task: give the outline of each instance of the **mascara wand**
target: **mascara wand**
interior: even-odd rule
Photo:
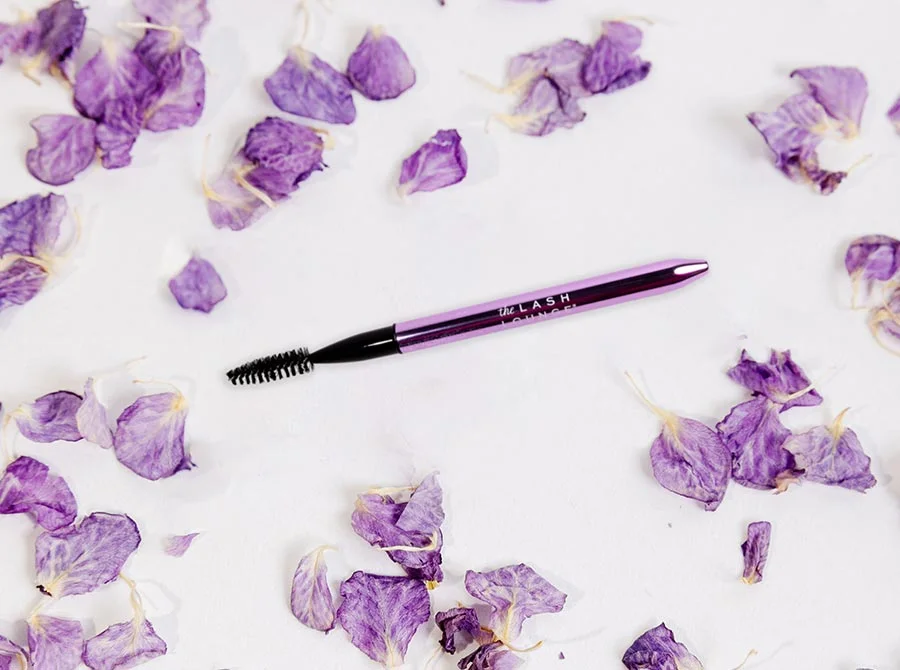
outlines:
[[[261,358],[239,366],[227,372],[228,379],[235,385],[262,383],[309,373],[315,365],[362,361],[400,353],[405,353],[490,333],[675,290],[708,272],[707,261],[677,259],[664,261],[595,277],[367,331],[341,340],[311,353],[305,347]]]

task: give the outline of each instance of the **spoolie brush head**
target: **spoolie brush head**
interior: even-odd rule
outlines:
[[[314,365],[310,359],[308,348],[301,348],[294,350],[261,358],[234,368],[226,373],[228,378],[234,385],[253,384],[263,383],[304,374],[312,371]]]

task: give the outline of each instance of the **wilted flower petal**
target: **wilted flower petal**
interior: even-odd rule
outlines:
[[[343,599],[336,615],[339,622],[349,635],[352,643],[372,659],[390,668],[403,664],[409,643],[419,627],[430,618],[430,603],[428,591],[422,581],[404,577],[382,576],[357,571],[340,586],[340,593]]]
[[[703,670],[703,666],[697,658],[691,654],[684,645],[676,641],[673,632],[662,622],[660,625],[646,632],[637,639],[625,653],[622,660],[623,664],[630,670]]]
[[[132,0],[132,4],[137,12],[145,17],[148,22],[162,26],[177,28],[182,31],[187,40],[193,42],[200,39],[203,31],[210,20],[210,13],[208,9],[206,0]]]
[[[167,653],[167,645],[157,634],[150,622],[140,616],[131,621],[114,625],[85,642],[82,659],[85,665],[92,670],[125,670],[135,667]]]
[[[868,88],[866,78],[860,70],[854,67],[821,66],[817,67],[798,69],[791,73],[792,77],[797,76],[806,81],[810,88],[812,96],[827,112],[830,116],[839,121],[842,134],[850,139],[858,134],[864,106],[868,96]]]
[[[494,116],[514,131],[533,136],[544,136],[559,128],[572,128],[583,120],[586,116],[585,112],[579,107],[577,98],[567,93],[557,85],[552,78],[542,75],[533,81],[512,114],[503,114]]]
[[[0,634],[0,670],[28,670],[28,658],[24,650],[16,644]],[[13,661],[17,661],[18,666],[12,666]]]
[[[48,443],[60,440],[75,442],[83,438],[77,428],[76,413],[82,402],[80,395],[67,391],[57,391],[40,397],[30,404],[22,406],[13,414],[18,428],[22,435],[34,442]]]
[[[74,68],[74,57],[81,44],[86,24],[85,10],[73,0],[60,0],[37,12],[36,20],[40,31],[38,51],[44,56],[47,70],[56,70],[71,82]]]
[[[187,402],[184,396],[177,391],[141,396],[124,410],[118,418],[114,438],[114,453],[121,463],[143,478],[153,480],[171,476],[180,471],[190,469],[193,465],[186,454],[184,446],[184,436]]]
[[[71,526],[52,532],[44,532],[37,539],[35,545],[35,563],[37,574],[37,582],[42,593],[56,598],[87,593],[116,579],[124,564],[140,543],[141,537],[136,524],[127,515],[95,513],[83,519],[77,526]]]
[[[181,271],[169,281],[168,286],[173,295],[182,308],[195,310],[207,313],[227,296],[227,291],[224,283],[212,264],[204,259],[193,257]]]
[[[154,71],[158,79],[145,98],[144,126],[151,131],[158,132],[193,126],[200,120],[205,104],[205,84],[206,72],[198,51],[186,46],[162,57],[156,65]]]
[[[747,531],[747,539],[741,546],[744,559],[743,581],[748,584],[752,584],[762,581],[764,569],[767,561],[771,532],[771,523],[766,521],[749,523]]]
[[[645,61],[634,53],[640,46],[642,41],[642,32],[636,27],[626,22],[604,22],[604,32],[598,39],[584,61],[582,77],[585,88],[592,93],[609,93],[626,88],[643,80],[650,73],[651,63]]]
[[[316,171],[320,171],[325,167],[322,159],[325,145],[320,135],[307,126],[275,117],[268,117],[249,130],[242,153],[243,157],[256,167],[245,174],[248,182],[274,198],[291,194],[298,185]]]
[[[458,664],[459,670],[515,670],[523,664],[522,660],[516,656],[500,642],[492,642],[480,646],[476,651],[461,659]]]
[[[553,80],[557,87],[568,95],[575,98],[589,97],[592,93],[585,88],[582,73],[585,61],[591,52],[591,47],[575,40],[564,39],[534,51],[521,54],[511,59],[507,69],[507,76],[511,88],[517,88],[542,76],[546,76]]]
[[[67,211],[67,204],[64,196],[50,194],[45,196],[35,195],[20,201],[14,201],[0,209],[0,256],[8,254],[16,254],[29,257],[49,255],[58,240],[61,222]]]
[[[380,26],[367,31],[363,39],[349,58],[347,69],[347,76],[354,87],[370,100],[383,100],[396,98],[415,84],[416,78],[415,72],[406,54],[396,39],[386,34]]]
[[[458,640],[465,644],[473,640],[480,640],[482,632],[476,611],[472,608],[466,607],[457,607],[442,612],[438,612],[435,616],[435,622],[441,632],[440,644],[444,651],[452,654],[456,653]]]
[[[460,135],[455,129],[440,130],[429,140],[403,161],[399,182],[401,194],[406,195],[421,191],[434,191],[460,182],[467,174],[467,156]]]
[[[277,70],[264,82],[265,88],[275,105],[283,111],[309,118],[337,124],[350,124],[356,119],[356,111],[351,92],[352,88],[348,78],[310,52],[299,48],[293,48]]]
[[[898,131],[900,131],[900,99],[899,97],[889,110],[887,114],[888,118]]]
[[[164,550],[167,555],[174,557],[182,557],[192,545],[194,540],[199,536],[199,533],[190,533],[190,534],[168,537],[166,541]]]
[[[785,446],[795,456],[797,467],[804,471],[803,478],[809,481],[838,486],[862,492],[874,486],[877,482],[870,470],[871,460],[864,452],[856,433],[842,424],[847,409],[838,415],[830,426],[820,426],[793,437]]]
[[[301,559],[293,576],[291,592],[291,608],[294,615],[301,623],[310,628],[328,633],[335,625],[335,611],[332,594],[327,579],[327,568],[324,558],[324,552],[330,547],[322,546],[315,549]]]
[[[80,666],[83,646],[83,629],[80,622],[73,620],[41,615],[37,615],[28,620],[28,646],[33,670],[75,670]]]
[[[96,381],[90,377],[86,382],[84,390],[84,398],[75,416],[77,429],[84,439],[103,448],[112,448],[113,439],[106,408],[99,400],[95,392]]]
[[[85,116],[102,122],[107,114],[107,106],[111,101],[130,98],[139,104],[156,83],[156,77],[144,64],[133,50],[110,39],[105,39],[99,51],[79,70],[74,87],[74,98],[76,109]]]
[[[95,142],[96,123],[92,120],[73,115],[52,114],[37,117],[29,123],[37,135],[37,146],[29,150],[26,155],[26,165],[29,171],[36,179],[51,185],[60,185],[70,183],[77,174],[88,168],[96,157]]]
[[[0,22],[0,65],[10,56],[24,54],[37,49],[40,29],[36,21],[29,21],[20,23],[10,24]]]
[[[48,466],[27,456],[21,456],[8,465],[0,481],[0,514],[26,514],[37,524],[46,530],[53,531],[69,525],[74,521],[77,511],[76,501],[68,485],[62,477],[50,474]]]
[[[40,263],[10,254],[4,259],[0,259],[0,312],[9,307],[22,305],[34,298],[42,288],[48,277],[47,269]]]
[[[803,371],[792,359],[789,350],[778,352],[772,349],[768,363],[757,362],[743,350],[738,363],[727,372],[729,378],[751,391],[756,395],[762,395],[776,404],[780,405],[780,412],[795,406],[815,406],[822,404],[822,397],[812,388],[809,380]]]
[[[128,95],[108,101],[105,107],[103,119],[97,126],[96,136],[97,146],[103,167],[107,169],[115,169],[125,167],[132,163],[131,150],[140,132],[141,126],[141,113],[136,100]]]
[[[491,609],[490,628],[501,642],[511,644],[518,637],[525,619],[540,613],[556,613],[563,609],[567,596],[525,564],[518,564],[483,573],[468,570],[465,577],[465,586],[470,595],[490,605]]]
[[[845,268],[853,281],[863,281],[870,285],[875,281],[887,281],[894,277],[900,269],[900,240],[884,235],[874,234],[858,238],[849,245],[845,257]]]
[[[869,318],[869,328],[878,343],[890,351],[898,354],[897,345],[900,341],[900,289],[895,289],[881,307],[871,311]],[[2,289],[0,289],[0,300],[2,300]],[[891,339],[885,341],[885,336]]]

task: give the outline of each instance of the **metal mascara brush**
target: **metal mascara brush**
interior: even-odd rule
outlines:
[[[367,331],[341,340],[311,353],[305,348],[261,358],[228,371],[227,377],[234,385],[261,383],[311,372],[315,365],[361,361],[394,354],[405,353],[481,335],[670,291],[683,286],[707,272],[707,261],[678,259],[665,261],[574,282]]]

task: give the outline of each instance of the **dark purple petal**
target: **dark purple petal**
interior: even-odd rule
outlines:
[[[190,469],[192,464],[185,451],[184,442],[185,421],[187,413],[187,402],[183,395],[173,392],[141,396],[124,410],[118,418],[114,438],[114,453],[121,463],[143,478],[153,480],[169,477],[180,471]]]
[[[299,48],[291,50],[280,66],[265,82],[265,88],[275,105],[283,111],[304,117],[339,124],[350,124],[356,119],[356,111],[351,92],[352,88],[348,78],[310,52]]]
[[[637,27],[621,22],[604,22],[604,33],[597,41],[584,61],[581,74],[585,88],[592,93],[609,93],[626,88],[643,80],[650,72],[651,64],[642,59],[633,52],[641,46],[642,34]]]
[[[376,27],[367,31],[363,39],[349,58],[347,69],[347,76],[355,88],[366,97],[372,100],[383,100],[396,98],[415,84],[416,75],[407,55],[397,41],[385,33],[381,27]]]
[[[327,568],[324,558],[324,553],[329,547],[322,546],[315,549],[300,560],[292,580],[291,597],[291,608],[294,615],[301,623],[310,628],[327,633],[335,626],[335,611],[332,593],[327,580]]]
[[[84,393],[84,398],[75,416],[77,429],[84,439],[103,448],[111,448],[113,443],[113,437],[108,418],[107,410],[99,400],[95,391],[96,381],[90,377],[85,384]]]
[[[97,127],[96,138],[102,164],[105,169],[115,169],[125,167],[131,164],[131,150],[140,132],[141,126],[141,113],[137,102],[132,96],[126,96],[109,101],[105,107],[103,118]]]
[[[861,71],[853,67],[820,66],[820,67],[798,69],[791,73],[792,77],[799,77],[806,81],[814,98],[827,112],[830,116],[840,122],[842,134],[846,137],[855,137],[858,133],[864,106],[868,96],[867,80]]]
[[[168,285],[171,292],[182,308],[208,313],[227,296],[227,290],[220,276],[210,262],[204,259],[193,257],[181,271],[169,281]]]
[[[0,312],[9,307],[22,305],[34,298],[42,288],[48,277],[48,273],[45,267],[38,263],[11,255],[12,263],[6,264],[0,259]]]
[[[86,24],[85,10],[73,0],[60,0],[39,11],[36,19],[40,29],[39,49],[47,58],[48,68],[56,68],[67,80],[72,81],[74,62],[73,57],[81,44]]]
[[[60,440],[69,441],[78,441],[83,438],[77,428],[76,413],[83,401],[80,395],[66,391],[57,391],[40,397],[30,404],[22,407],[14,414],[17,426],[22,435],[34,442],[48,443]]]
[[[591,52],[591,47],[572,39],[565,39],[537,50],[518,55],[511,60],[507,69],[507,77],[512,88],[517,88],[533,81],[542,76],[546,76],[553,80],[557,87],[568,95],[575,98],[589,97],[592,93],[584,87],[582,72],[585,61]]]
[[[515,655],[500,642],[492,642],[479,647],[476,651],[461,659],[458,663],[459,670],[515,670],[521,666],[524,661]]]
[[[166,541],[164,550],[167,555],[174,557],[182,557],[192,545],[194,541],[199,535],[199,533],[191,533],[186,535],[172,536],[168,537]]]
[[[483,573],[468,570],[465,576],[465,587],[469,594],[491,606],[490,628],[500,641],[511,645],[519,635],[523,624],[526,619],[537,614],[558,612],[563,609],[567,596],[525,564],[518,564]]]
[[[146,18],[148,22],[158,25],[177,28],[183,32],[187,40],[192,42],[200,40],[203,31],[210,20],[210,14],[205,0],[131,0],[135,10]]]
[[[741,546],[744,559],[743,581],[748,584],[752,584],[762,581],[768,554],[771,532],[771,523],[766,521],[749,523],[747,531],[747,539]]]
[[[646,632],[637,639],[625,653],[622,659],[623,664],[630,670],[703,670],[703,666],[697,658],[691,654],[684,645],[676,641],[673,632],[662,622],[660,625]]]
[[[13,642],[6,638],[0,635],[0,670],[28,670],[28,657],[23,649]],[[12,665],[13,661],[17,662],[17,666]]]
[[[444,651],[452,654],[456,654],[458,641],[466,644],[481,637],[481,629],[477,614],[473,608],[463,607],[458,607],[442,612],[438,612],[435,616],[435,622],[441,632],[440,644]]]
[[[497,118],[516,132],[534,136],[544,136],[559,128],[572,128],[586,118],[586,113],[579,107],[577,98],[567,93],[556,84],[554,80],[546,76],[540,76],[531,83],[524,96],[511,115],[498,115]]]
[[[820,426],[793,437],[785,446],[795,457],[797,467],[804,471],[803,479],[814,482],[842,487],[862,492],[876,485],[876,480],[870,471],[871,460],[864,452],[855,432],[843,426],[844,410],[830,426]]]
[[[796,406],[816,406],[822,404],[822,397],[811,386],[810,381],[802,370],[792,359],[789,351],[778,352],[772,349],[768,363],[757,362],[743,350],[738,363],[727,372],[729,378],[751,391],[756,395],[762,395],[780,406],[780,412]]]
[[[200,120],[205,104],[205,83],[206,71],[197,51],[189,47],[184,47],[161,58],[156,65],[154,70],[158,80],[145,99],[144,126],[149,130],[157,132],[193,126]]]
[[[889,120],[895,127],[900,132],[900,97],[897,100],[888,111],[887,115]]]
[[[67,212],[67,203],[63,196],[52,194],[44,196],[35,195],[23,200],[12,202],[0,209],[0,256],[8,254],[16,254],[24,256],[48,256],[58,241],[61,222]]]
[[[403,161],[399,182],[401,194],[407,195],[421,191],[431,192],[461,182],[467,173],[467,156],[459,134],[455,129],[440,130],[427,142]]]
[[[792,476],[797,470],[794,457],[784,446],[791,434],[778,418],[779,406],[760,396],[735,406],[717,426],[721,438],[732,454],[733,461],[732,476],[738,483],[752,488],[765,489],[781,488],[783,480]]]
[[[37,135],[37,146],[26,153],[26,165],[29,171],[36,179],[51,185],[60,185],[70,183],[77,174],[88,168],[96,157],[95,142],[96,123],[92,120],[73,115],[54,114],[38,116],[29,123]]]
[[[26,456],[21,456],[8,465],[0,481],[0,514],[27,514],[34,522],[45,530],[54,531],[69,525],[74,521],[77,511],[76,501],[68,485],[62,477],[50,474],[47,465]]]
[[[156,77],[141,60],[133,50],[109,39],[105,39],[100,49],[78,72],[74,87],[74,100],[76,108],[83,115],[102,122],[107,114],[107,106],[111,101],[127,98],[141,102],[156,82]]]
[[[339,622],[350,637],[352,643],[370,658],[390,668],[403,664],[409,643],[417,629],[430,618],[430,602],[427,587],[420,581],[404,577],[382,576],[357,571],[340,586],[340,593],[343,599],[336,615]]]
[[[28,620],[28,646],[33,670],[75,670],[80,666],[83,646],[83,631],[81,623],[73,620],[41,615],[35,615]]]
[[[275,117],[268,117],[249,130],[242,154],[244,158],[257,167],[247,172],[247,181],[273,198],[283,197],[293,192],[298,184],[304,180],[313,172],[324,169],[323,159],[324,141],[315,131],[304,125]]]
[[[178,52],[186,46],[182,35],[178,33],[155,29],[148,29],[143,36],[135,45],[133,50],[150,71],[155,73],[164,59],[168,56]]]
[[[889,281],[900,269],[900,240],[884,235],[873,234],[858,238],[849,245],[845,257],[845,267],[848,273],[854,280],[859,279],[868,283],[875,281]]]
[[[113,625],[94,637],[85,642],[83,651],[82,660],[86,666],[92,670],[128,670],[167,653],[167,645],[156,633],[150,622],[141,617],[137,617],[133,621]]]
[[[141,537],[137,527],[132,519],[124,515],[100,513],[95,513],[83,519],[77,527],[71,526],[52,532],[42,533],[35,542],[35,563],[37,574],[37,582],[42,593],[56,598],[87,593],[116,579],[124,564],[140,543]]]

